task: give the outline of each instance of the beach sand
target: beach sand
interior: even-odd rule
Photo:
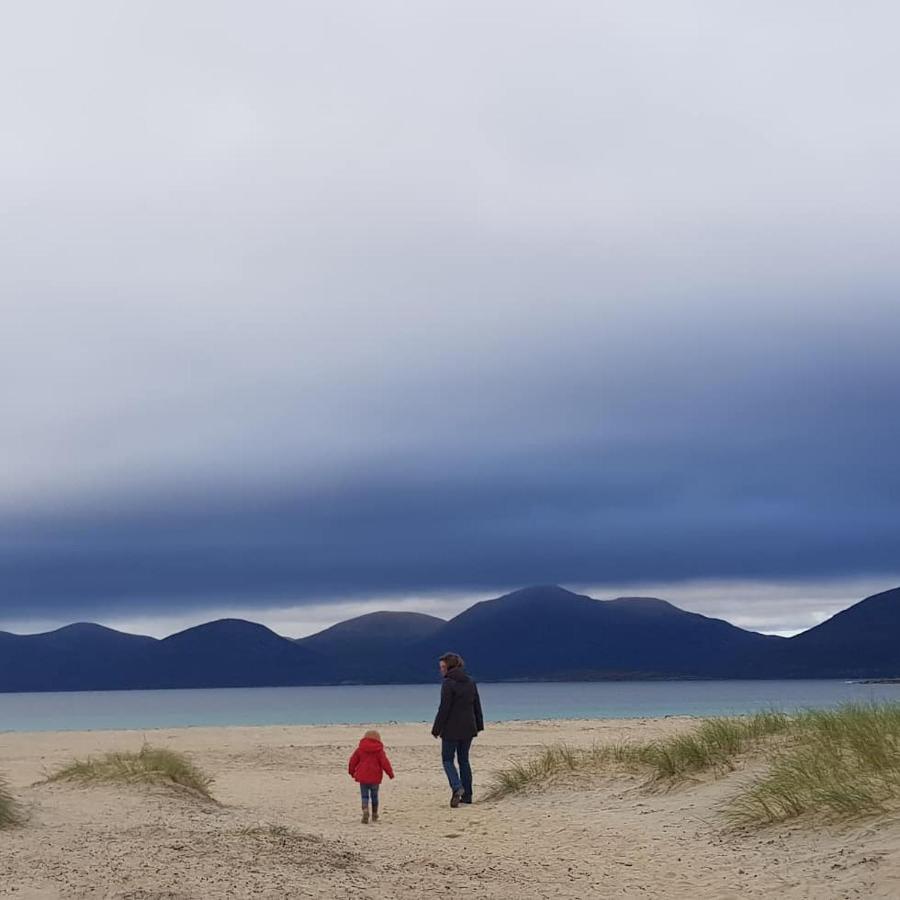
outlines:
[[[398,777],[382,788],[382,823],[365,826],[359,822],[358,790],[346,773],[346,761],[365,728],[344,726],[193,728],[147,731],[0,733],[0,768],[30,815],[26,827],[0,833],[0,897],[172,898],[236,897],[417,898],[436,896],[475,898],[627,897],[676,898],[795,898],[900,897],[900,817],[883,817],[836,827],[803,822],[746,832],[728,831],[719,808],[749,774],[741,771],[664,790],[648,790],[642,778],[627,775],[557,783],[545,789],[487,804],[477,794],[494,770],[551,742],[564,741],[574,746],[652,739],[690,726],[688,718],[490,724],[473,748],[477,803],[451,811],[437,744],[425,724],[379,725]],[[145,736],[152,744],[182,751],[216,778],[213,790],[221,805],[206,803],[159,788],[33,784],[46,771],[77,757],[114,750],[138,750]]]

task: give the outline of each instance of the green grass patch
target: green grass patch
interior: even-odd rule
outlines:
[[[11,793],[5,780],[0,776],[0,829],[9,828],[13,827],[21,823],[21,810]]]
[[[47,776],[47,781],[74,781],[84,783],[145,784],[163,785],[181,788],[209,800],[213,799],[210,789],[213,779],[189,761],[183,754],[164,748],[157,748],[145,743],[138,752],[112,752],[99,757],[89,757],[84,760],[76,760]]]

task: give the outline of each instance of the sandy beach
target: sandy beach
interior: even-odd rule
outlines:
[[[900,818],[884,817],[838,826],[800,822],[750,831],[729,831],[719,807],[749,774],[746,770],[662,790],[649,790],[641,777],[629,775],[557,782],[546,788],[488,803],[477,795],[494,770],[549,743],[564,741],[573,746],[647,740],[690,726],[690,718],[493,723],[473,747],[477,802],[451,811],[437,744],[424,723],[379,726],[398,777],[382,789],[382,822],[364,827],[359,821],[357,789],[344,769],[363,727],[312,726],[33,733],[0,733],[0,769],[29,814],[25,827],[0,833],[0,895],[22,898],[84,897],[109,898],[295,897],[418,898],[433,895],[480,898],[621,897],[714,898],[764,897],[829,898],[900,897]],[[217,806],[159,787],[36,784],[44,772],[79,757],[115,750],[138,750],[145,737],[154,745],[182,751],[214,777]]]

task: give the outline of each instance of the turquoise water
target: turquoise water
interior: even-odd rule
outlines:
[[[192,690],[0,694],[0,731],[118,729],[140,729],[187,726],[411,722],[428,721],[434,716],[440,684],[422,685],[303,687]],[[487,720],[644,717],[671,715],[720,715],[744,713],[765,708],[791,709],[834,706],[849,701],[900,700],[900,685],[866,685],[818,680],[814,681],[737,681],[481,684],[480,689]]]

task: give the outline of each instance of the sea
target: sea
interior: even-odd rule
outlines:
[[[0,693],[0,731],[147,729],[198,726],[238,726],[352,724],[431,721],[436,708],[441,684],[114,691],[45,693]],[[557,683],[483,683],[479,685],[486,721],[734,715],[769,709],[790,711],[807,708],[828,708],[849,702],[900,701],[900,684],[865,684],[834,680],[723,681],[633,681]]]

